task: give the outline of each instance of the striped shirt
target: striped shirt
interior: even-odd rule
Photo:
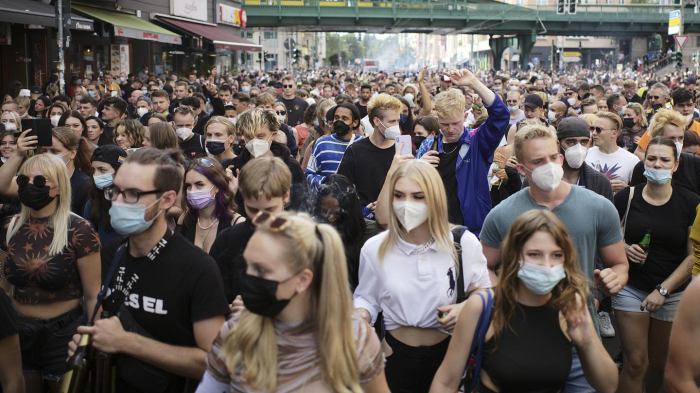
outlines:
[[[349,145],[364,138],[356,135],[350,140],[342,140],[334,134],[330,134],[317,140],[312,150],[305,174],[311,190],[316,193],[318,188],[326,177],[336,173],[345,152]]]

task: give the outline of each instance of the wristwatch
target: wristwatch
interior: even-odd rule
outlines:
[[[660,285],[658,285],[656,286],[656,290],[658,290],[661,295],[667,298],[669,297],[669,295],[668,290],[664,287]]]

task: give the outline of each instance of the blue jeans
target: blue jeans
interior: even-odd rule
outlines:
[[[574,346],[572,350],[572,364],[571,369],[567,383],[562,393],[593,393],[596,391],[589,384],[585,378],[581,362]]]

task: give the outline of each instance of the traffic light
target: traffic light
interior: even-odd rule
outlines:
[[[700,58],[700,53],[697,51],[695,51],[692,56],[692,61],[697,64]]]
[[[566,10],[566,0],[557,0],[557,10],[556,8],[557,14],[565,14]]]
[[[293,60],[292,64],[296,64],[299,60],[301,58],[302,54],[300,49],[294,49],[292,53],[293,53]]]
[[[576,14],[577,0],[569,0],[569,14]]]
[[[261,52],[259,53],[258,54],[258,61],[261,62],[262,62],[263,56],[262,52]]]
[[[674,62],[676,62],[676,68],[680,69],[683,68],[683,61],[682,52],[673,52],[671,56],[671,60]]]

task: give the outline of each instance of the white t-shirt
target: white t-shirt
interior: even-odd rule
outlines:
[[[601,173],[605,174],[609,180],[620,180],[629,184],[635,165],[640,161],[637,156],[624,149],[618,147],[614,153],[608,154],[601,152],[597,146],[589,149],[585,159],[585,162]]]
[[[463,277],[457,277],[458,268],[451,253],[438,247],[436,242],[425,248],[411,244],[399,238],[396,245],[390,248],[382,263],[378,260],[378,249],[389,231],[385,231],[368,240],[362,248],[359,267],[359,284],[354,293],[354,307],[369,310],[372,324],[376,322],[378,314],[382,310],[386,329],[390,331],[405,326],[424,328],[436,328],[445,333],[436,318],[438,307],[454,304],[457,298],[457,286],[456,279],[462,279],[466,293],[478,288],[490,288],[491,284],[484,255],[479,241],[470,231],[465,231],[461,239]]]

